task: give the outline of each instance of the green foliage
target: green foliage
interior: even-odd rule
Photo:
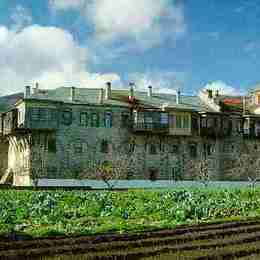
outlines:
[[[173,227],[177,224],[198,222],[199,221],[212,221],[216,219],[225,219],[237,217],[246,217],[260,214],[260,189],[213,189],[205,188],[203,189],[148,190],[134,190],[126,192],[119,192],[103,191],[97,192],[69,191],[0,191],[0,232],[5,233],[14,230],[20,230],[34,236],[44,236],[62,234],[70,235],[87,234],[101,232],[116,231],[121,232],[133,230],[140,230],[151,228]]]

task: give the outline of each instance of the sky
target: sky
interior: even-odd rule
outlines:
[[[167,93],[172,93],[179,88],[183,93],[194,95],[202,88],[220,89],[222,93],[238,95],[245,92],[260,81],[259,71],[260,61],[260,0],[110,0],[0,0],[0,95],[10,94],[19,91],[23,91],[25,85],[34,85],[37,81],[42,88],[54,88],[62,86],[89,87],[103,87],[106,81],[111,81],[114,88],[127,88],[130,81],[135,83],[136,89],[143,90],[152,85],[155,90]]]

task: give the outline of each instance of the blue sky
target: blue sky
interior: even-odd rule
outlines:
[[[111,80],[115,87],[121,87],[126,85],[128,81],[135,81],[137,88],[144,89],[151,83],[157,90],[168,92],[180,87],[184,93],[194,94],[201,88],[207,86],[214,88],[219,88],[224,92],[234,94],[240,93],[260,81],[259,73],[260,61],[258,57],[260,53],[260,0],[211,0],[203,1],[185,0],[181,1],[167,0],[60,0],[0,0],[0,7],[0,76],[5,87],[0,90],[0,95],[23,89],[24,84],[34,84],[37,80],[44,88],[53,88],[62,85],[74,85],[82,87],[101,87],[105,81]]]

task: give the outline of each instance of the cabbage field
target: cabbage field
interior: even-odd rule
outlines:
[[[251,217],[260,215],[260,189],[245,188],[225,189],[189,188],[191,189],[151,190],[107,191],[26,191],[4,190],[0,191],[0,234],[10,234],[17,232],[31,236],[72,235],[81,235],[108,232],[124,232],[146,230],[146,229],[169,228],[174,227],[179,224],[190,223],[196,223],[202,221],[228,220],[238,218]]]

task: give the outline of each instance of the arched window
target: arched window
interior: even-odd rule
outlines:
[[[111,128],[112,126],[112,113],[108,111],[104,113],[106,114],[105,115],[104,122],[105,120],[104,124],[106,128]]]

